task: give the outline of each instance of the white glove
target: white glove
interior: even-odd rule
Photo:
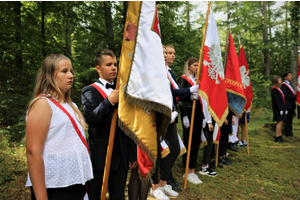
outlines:
[[[199,88],[199,85],[194,85],[190,87],[190,92],[193,93],[197,93]]]
[[[178,112],[177,111],[173,111],[171,114],[171,119],[170,124],[173,123],[178,115]]]
[[[192,93],[191,96],[191,100],[198,100],[199,96],[198,93]]]
[[[186,129],[188,129],[190,126],[189,120],[187,116],[184,116],[183,119],[183,124]]]
[[[286,116],[288,113],[287,109],[285,112]]]
[[[280,111],[280,115],[283,115],[283,111]]]

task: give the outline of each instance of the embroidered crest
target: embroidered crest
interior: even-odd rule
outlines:
[[[208,72],[209,76],[211,79],[215,79],[216,84],[218,84],[220,83],[219,78],[220,76],[221,80],[224,80],[224,70],[222,62],[221,51],[221,49],[219,45],[215,43],[210,47],[208,54],[209,60],[212,62],[210,63],[206,61],[208,60],[204,60],[204,62],[203,62],[205,66],[208,66]]]
[[[300,76],[298,76],[297,81],[297,91],[300,92]]]
[[[247,71],[245,66],[243,65],[240,67],[241,79],[243,86],[244,90],[245,89],[250,86],[250,82],[249,71]]]

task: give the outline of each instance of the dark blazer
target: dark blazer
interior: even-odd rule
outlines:
[[[178,111],[178,107],[176,97],[180,98],[179,99],[179,101],[191,101],[191,95],[190,90],[189,88],[185,88],[175,89],[173,88],[171,83],[170,82],[170,87],[172,94],[173,98],[173,102],[172,111]],[[174,82],[175,80],[176,82],[176,78],[174,73],[170,70],[169,72],[170,72]],[[178,118],[177,117],[175,121],[176,123],[178,122]]]
[[[284,121],[286,120],[286,116],[285,112],[286,110],[286,106],[284,101],[285,101],[280,92],[276,88],[272,88],[271,93],[272,101],[273,117],[273,121]],[[280,116],[280,111],[283,111],[283,114],[281,115]]]
[[[285,97],[285,101],[286,109],[291,109],[295,110],[296,106],[295,99],[296,101],[296,95],[294,95],[290,89],[289,89],[287,85],[283,84],[281,86],[282,93],[283,92]],[[286,82],[284,83],[288,84],[294,89],[292,85]]]
[[[179,101],[179,105],[181,116],[181,120],[184,116],[188,116],[189,120],[191,120],[191,114],[193,103],[193,102],[190,98],[184,102],[183,101]],[[197,100],[196,103],[195,113],[195,117],[199,115],[199,117],[197,117],[197,123],[193,124],[195,125],[198,125],[202,127],[203,114],[202,110],[202,106],[199,100]],[[183,89],[185,88],[189,88],[192,86],[188,81],[181,77],[178,79],[179,87]]]
[[[82,89],[81,97],[83,106],[83,113],[87,123],[89,126],[88,131],[89,135],[88,142],[90,150],[92,164],[94,170],[104,170],[108,143],[110,132],[111,120],[114,109],[118,106],[117,104],[113,106],[108,100],[108,98],[104,99],[97,89],[92,86],[87,86]],[[137,148],[135,144],[131,138],[129,138],[116,124],[116,128],[114,144],[111,163],[111,171],[118,169],[119,165],[122,164],[124,165],[125,169],[128,169],[128,162],[137,160],[136,158]],[[102,83],[98,80],[97,82]]]

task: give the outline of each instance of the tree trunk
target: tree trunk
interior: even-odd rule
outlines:
[[[291,70],[292,74],[294,77],[292,80],[292,84],[296,89],[296,80],[298,68],[297,64],[298,54],[298,41],[299,33],[298,35],[299,27],[299,16],[300,2],[298,1],[294,1],[296,2],[291,2],[291,31],[292,35],[291,46],[292,47],[291,52]]]
[[[18,69],[22,69],[22,59],[21,40],[21,9],[22,3],[20,1],[16,1],[15,4],[15,37],[15,41],[17,45],[16,46],[16,51],[15,58],[16,66]]]
[[[42,18],[41,22],[41,26],[42,42],[42,51],[43,57],[46,57],[46,53],[45,49],[46,45],[45,34],[45,13],[46,1],[41,1],[41,18]]]
[[[286,10],[285,17],[286,24],[285,29],[285,49],[287,49],[288,43],[288,1],[286,1],[286,5],[285,6]]]
[[[263,27],[263,44],[264,48],[263,50],[264,60],[265,76],[269,76],[270,74],[270,62],[268,50],[269,50],[268,43],[268,37],[267,33],[268,33],[267,21],[266,17],[267,11],[266,5],[267,3],[266,1],[262,1],[262,9]]]
[[[72,43],[71,36],[71,28],[72,30],[71,23],[71,14],[69,13],[72,9],[72,4],[70,7],[70,2],[65,2],[64,19],[65,35],[65,42],[66,56],[70,58],[72,56],[72,52],[71,47],[72,46],[71,41]]]
[[[128,5],[128,1],[125,1],[123,2],[124,10],[123,14],[124,22],[123,24],[125,25],[127,13]]]
[[[108,36],[108,43],[109,49],[113,51],[113,52],[117,52],[116,51],[114,43],[114,37],[113,26],[113,22],[111,12],[111,2],[107,1],[109,2],[104,2],[105,19],[106,25],[106,29]]]
[[[269,22],[271,22],[271,13],[270,6],[270,2],[267,2],[268,10],[268,18]],[[271,30],[272,26],[270,23],[268,28],[269,28],[269,41],[271,41],[272,37],[272,31]]]
[[[187,8],[186,6],[187,10],[187,29],[189,33],[190,31],[190,5],[188,0],[187,3]]]

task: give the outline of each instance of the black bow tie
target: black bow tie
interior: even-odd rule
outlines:
[[[106,83],[106,88],[109,89],[110,88],[115,89],[115,85],[113,84]]]

